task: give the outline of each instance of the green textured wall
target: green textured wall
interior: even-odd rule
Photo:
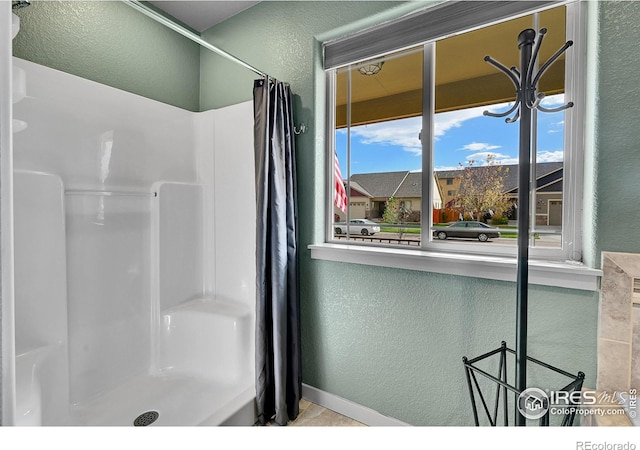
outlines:
[[[461,358],[476,356],[497,347],[503,339],[514,347],[516,284],[503,282],[325,261],[311,260],[307,245],[323,241],[324,172],[324,79],[321,67],[321,39],[358,30],[368,24],[397,15],[400,4],[372,2],[264,2],[203,33],[203,37],[275,77],[291,83],[295,98],[296,125],[303,120],[311,130],[296,140],[299,184],[299,206],[303,382],[415,425],[469,425],[473,422]],[[535,286],[530,289],[529,347],[531,355],[571,372],[584,371],[587,375],[586,385],[595,386],[598,293]],[[215,58],[206,56],[202,61],[201,108],[207,109],[249,99],[253,74],[231,66],[212,65]],[[544,374],[532,373],[529,382],[542,387],[556,388]]]
[[[406,10],[406,2],[382,1],[363,2],[359,1],[267,1],[253,7],[202,33],[203,38],[273,77],[290,83],[293,90],[303,102],[302,108],[310,108],[313,102],[315,87],[313,70],[320,59],[316,53],[320,48],[314,36],[327,31],[327,23],[334,28],[357,21],[364,26],[383,20],[379,14],[390,9],[398,9],[397,13]],[[226,106],[251,99],[253,82],[257,75],[202,48],[201,73],[201,109],[206,110]]]
[[[309,279],[303,280],[304,289],[302,314],[303,346],[303,378],[304,382],[374,409],[414,425],[472,425],[473,421],[461,358],[477,356],[498,347],[503,339],[513,348],[515,336],[515,285],[510,283],[322,261],[313,261]],[[597,311],[597,294],[572,290],[535,287],[530,290],[529,355],[572,372],[585,371],[590,385],[594,384]],[[534,376],[532,368],[528,378],[531,386],[560,388],[561,382],[547,377],[547,373]]]
[[[640,239],[636,227],[640,220],[640,177],[640,130],[637,111],[640,104],[640,87],[637,75],[640,69],[640,58],[632,45],[624,44],[634,42],[640,34],[640,2],[605,2],[588,2],[592,13],[589,18],[589,48],[590,52],[588,88],[589,106],[587,121],[587,176],[593,181],[585,193],[585,221],[587,229],[587,242],[591,242],[592,246],[586,255],[588,263],[600,265],[600,251],[640,252]]]
[[[176,106],[193,111],[199,110],[199,83],[200,63],[199,46],[122,3],[117,1],[34,1],[28,8],[18,10],[16,14],[21,17],[21,30],[13,42],[14,56]]]

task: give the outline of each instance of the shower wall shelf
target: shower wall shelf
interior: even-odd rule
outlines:
[[[15,38],[18,33],[20,29],[20,18],[16,14],[12,13],[12,39]]]
[[[155,192],[146,192],[124,191],[95,190],[65,190],[65,195],[76,195],[99,196],[122,196],[145,197],[157,197],[159,193]]]

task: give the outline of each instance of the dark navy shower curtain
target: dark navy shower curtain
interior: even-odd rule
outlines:
[[[292,109],[292,95],[289,85],[270,79],[261,79],[254,82],[254,122],[257,218],[256,260],[257,264],[256,341],[256,389],[259,424],[265,424],[272,420],[277,424],[284,425],[298,416],[301,387],[299,300],[297,259],[297,231],[296,178],[294,152],[294,139]]]

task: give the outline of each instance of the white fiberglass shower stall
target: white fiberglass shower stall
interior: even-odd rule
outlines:
[[[13,360],[7,360],[7,318],[3,316],[3,416],[7,425],[183,425],[247,423],[254,411],[255,207],[253,147],[253,108],[251,102],[202,113],[191,112],[12,57],[13,193],[13,238],[8,240],[3,227],[3,245],[13,245]]]

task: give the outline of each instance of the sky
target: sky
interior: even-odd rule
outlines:
[[[485,106],[437,114],[435,120],[434,170],[451,170],[466,166],[472,161],[475,166],[486,164],[487,155],[492,154],[498,164],[517,164],[518,160],[519,121],[514,123],[506,123],[504,118],[484,117],[483,112],[488,109],[492,112],[501,112],[509,110],[510,104],[501,104],[489,108]],[[421,129],[421,117],[415,117],[351,128],[351,174],[396,171],[421,171],[422,148],[418,137]],[[540,113],[538,115],[538,137],[537,162],[552,162],[563,161],[564,112],[552,113]],[[343,177],[347,178],[347,129],[336,130],[336,150]],[[564,103],[564,95],[556,95],[547,97],[543,103],[547,108],[559,106]]]

